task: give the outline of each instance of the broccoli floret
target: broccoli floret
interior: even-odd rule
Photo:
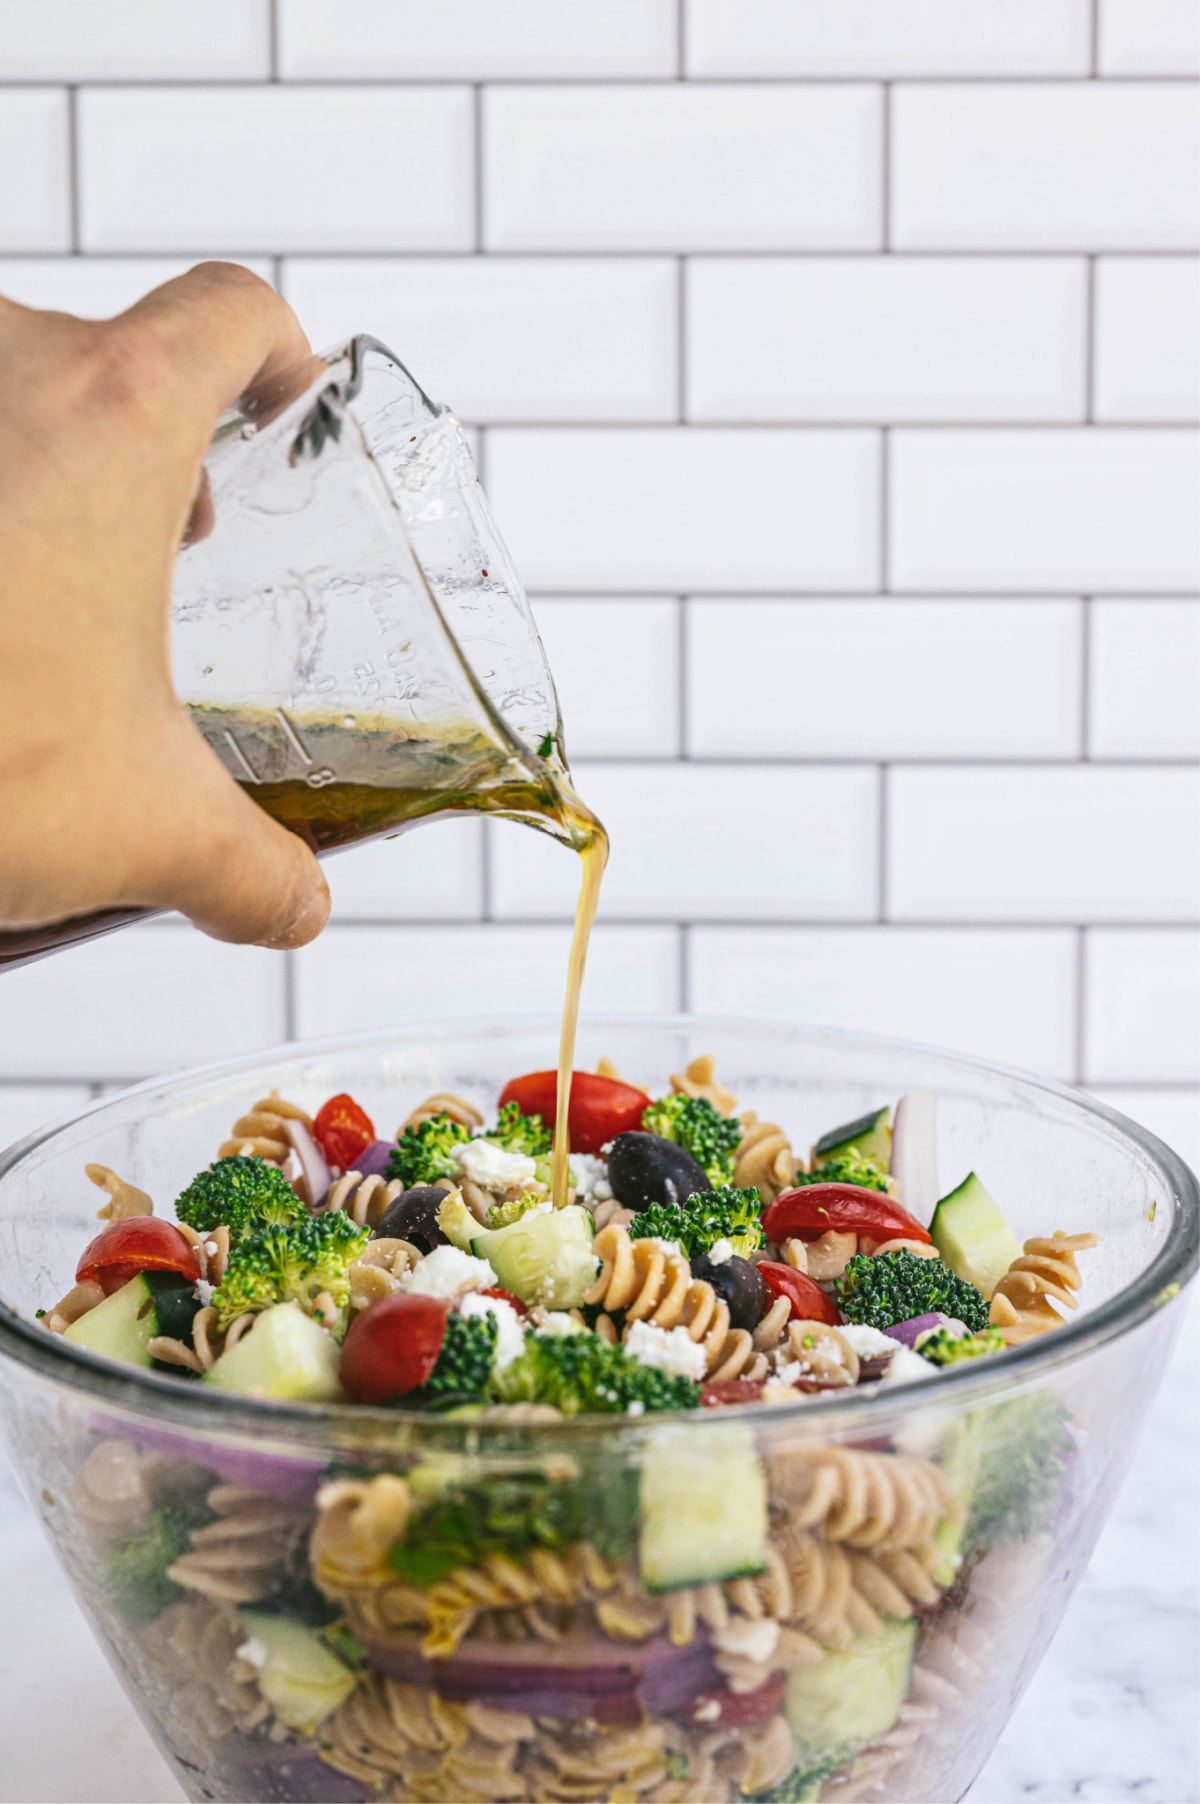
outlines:
[[[962,1443],[948,1458],[952,1466],[966,1458],[970,1466],[970,1497],[964,1541],[965,1551],[992,1547],[1006,1540],[1029,1538],[1051,1527],[1058,1490],[1074,1445],[1064,1404],[1049,1391],[1028,1394],[975,1412],[961,1424]]]
[[[224,1224],[235,1244],[247,1231],[299,1221],[306,1213],[305,1207],[278,1167],[257,1156],[234,1155],[217,1160],[210,1168],[198,1174],[175,1202],[176,1217],[202,1234]]]
[[[888,1182],[887,1173],[878,1162],[858,1152],[853,1148],[820,1164],[812,1172],[796,1174],[795,1183],[796,1187],[833,1182],[841,1182],[886,1193]]]
[[[735,1254],[745,1257],[764,1244],[757,1188],[741,1189],[725,1184],[715,1190],[695,1193],[678,1206],[657,1205],[637,1215],[629,1225],[631,1239],[653,1237],[676,1242],[689,1259],[708,1252],[718,1241],[725,1239],[731,1243]]]
[[[443,1112],[422,1121],[418,1126],[405,1129],[389,1158],[386,1175],[390,1179],[398,1179],[406,1189],[420,1185],[430,1185],[457,1172],[453,1149],[471,1138],[467,1129]]]
[[[1005,1342],[999,1330],[990,1327],[970,1336],[957,1336],[947,1327],[940,1327],[917,1339],[916,1350],[935,1365],[946,1366],[979,1357],[1005,1351]]]
[[[848,1763],[853,1753],[848,1753],[844,1761],[829,1759],[816,1768],[797,1766],[788,1777],[767,1791],[755,1794],[753,1804],[811,1804],[819,1798],[824,1781],[837,1771],[839,1765]]]
[[[622,1413],[635,1405],[635,1412],[689,1409],[699,1405],[700,1388],[689,1380],[637,1362],[619,1346],[613,1346],[591,1332],[560,1337],[532,1335],[527,1338],[524,1353],[493,1377],[493,1390],[502,1402],[548,1402],[566,1415],[585,1413]]]
[[[306,1218],[294,1225],[268,1228],[246,1235],[232,1251],[226,1272],[212,1299],[218,1311],[218,1325],[223,1328],[244,1311],[256,1313],[279,1303],[294,1301],[309,1313],[320,1293],[327,1293],[341,1313],[349,1302],[349,1269],[370,1240],[370,1228],[357,1226],[343,1210],[335,1210]]]
[[[156,1509],[134,1535],[125,1541],[113,1557],[108,1570],[108,1589],[116,1608],[129,1620],[145,1624],[158,1616],[165,1607],[183,1594],[167,1575],[169,1569],[189,1548],[191,1530],[209,1514],[200,1505],[191,1509],[177,1504]]]
[[[453,1403],[477,1400],[485,1393],[494,1363],[498,1332],[496,1318],[490,1312],[481,1316],[466,1317],[452,1313],[447,1319],[445,1337],[432,1373],[420,1391],[409,1394],[404,1400],[408,1405],[428,1403],[444,1408]]]
[[[837,1300],[845,1318],[851,1323],[866,1325],[884,1331],[896,1323],[937,1311],[963,1322],[973,1332],[988,1326],[988,1304],[979,1289],[957,1276],[941,1259],[921,1257],[904,1248],[870,1257],[860,1254],[853,1255],[836,1285]]]
[[[707,1098],[673,1094],[652,1103],[643,1114],[642,1129],[677,1143],[687,1151],[705,1171],[714,1187],[731,1184],[734,1173],[734,1157],[744,1131],[736,1119],[722,1115]]]
[[[525,1191],[521,1196],[502,1203],[491,1205],[486,1212],[486,1228],[491,1229],[506,1227],[536,1209],[544,1208],[548,1200],[545,1189]]]
[[[515,1100],[503,1105],[499,1111],[496,1126],[481,1137],[507,1151],[537,1158],[551,1152],[552,1135],[539,1114],[523,1115]]]

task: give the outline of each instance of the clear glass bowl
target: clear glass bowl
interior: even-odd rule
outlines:
[[[388,1409],[286,1405],[226,1396],[100,1361],[40,1329],[33,1315],[64,1292],[95,1222],[96,1195],[81,1166],[99,1160],[152,1193],[161,1212],[214,1153],[233,1120],[272,1086],[307,1107],[349,1089],[387,1130],[426,1092],[454,1088],[487,1108],[508,1076],[550,1062],[556,1022],[489,1022],[297,1045],[123,1092],[0,1157],[0,1397],[17,1469],[98,1636],[156,1741],[192,1799],[797,1799],[958,1800],[972,1783],[1053,1633],[1127,1466],[1178,1327],[1197,1255],[1197,1182],[1165,1145],[1104,1107],[1049,1083],[918,1047],[828,1032],[692,1019],[597,1020],[581,1032],[580,1068],[607,1054],[626,1076],[656,1088],[700,1052],[716,1053],[720,1078],[803,1149],[821,1131],[911,1089],[936,1089],[943,1185],[976,1168],[1019,1234],[1095,1230],[1079,1315],[1059,1331],[931,1381],[678,1418],[466,1421]],[[449,1477],[522,1497],[556,1499],[534,1546],[429,1586],[400,1578],[385,1556],[413,1494]],[[217,1516],[187,1559],[187,1587],[148,1621],[123,1609],[111,1561],[156,1504],[202,1505]],[[752,1498],[765,1479],[770,1505],[770,1566],[761,1578],[703,1582],[736,1561],[738,1510],[709,1531],[706,1498]],[[661,1531],[663,1475],[690,1584],[661,1594],[643,1589],[638,1556]],[[309,1666],[312,1623],[338,1613],[368,1650],[366,1672]],[[241,1609],[298,1624],[281,1668]]]

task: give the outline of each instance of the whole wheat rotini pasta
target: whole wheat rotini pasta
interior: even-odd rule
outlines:
[[[590,1305],[600,1304],[607,1315],[623,1311],[626,1327],[639,1320],[661,1329],[686,1328],[691,1339],[703,1345],[709,1377],[729,1367],[728,1376],[739,1376],[756,1356],[752,1336],[746,1331],[730,1331],[728,1306],[707,1282],[693,1277],[686,1257],[650,1239],[632,1241],[626,1228],[612,1223],[597,1235],[592,1247],[602,1266],[597,1280],[585,1294],[584,1301]]]
[[[444,1113],[459,1125],[473,1131],[480,1129],[484,1124],[483,1114],[475,1105],[456,1093],[446,1091],[433,1093],[421,1101],[408,1115],[401,1124],[396,1135],[397,1140],[408,1128],[417,1128],[424,1122]]]
[[[281,1168],[286,1164],[292,1149],[286,1126],[287,1121],[296,1121],[311,1130],[313,1120],[306,1111],[281,1096],[276,1089],[255,1103],[249,1111],[234,1122],[230,1135],[220,1146],[218,1156],[223,1158],[235,1154],[258,1156]]]
[[[109,1201],[97,1211],[97,1220],[119,1221],[137,1216],[153,1215],[153,1202],[148,1194],[122,1178],[109,1167],[96,1163],[87,1163],[84,1167],[85,1174],[93,1184],[107,1192]]]
[[[796,1160],[787,1136],[782,1128],[774,1124],[760,1121],[754,1111],[748,1111],[738,1118],[743,1130],[742,1138],[735,1155],[734,1182],[740,1188],[756,1187],[763,1202],[769,1202],[795,1181]]]
[[[225,1483],[212,1488],[204,1501],[216,1519],[191,1531],[189,1551],[167,1569],[167,1577],[180,1588],[219,1603],[246,1604],[266,1596],[289,1568],[297,1567],[306,1546],[312,1518],[308,1510],[262,1496],[246,1487]]]
[[[1055,1304],[1070,1312],[1078,1307],[1076,1294],[1082,1284],[1075,1255],[1098,1244],[1098,1236],[1089,1233],[1070,1235],[1057,1231],[1051,1236],[1026,1239],[1022,1252],[996,1286],[988,1319],[1000,1330],[1008,1344],[1016,1344],[1061,1326],[1064,1318]]]
[[[325,1211],[344,1210],[357,1225],[375,1228],[390,1204],[403,1190],[403,1184],[397,1179],[388,1180],[376,1174],[365,1176],[355,1170],[348,1170],[333,1183],[324,1204]]]
[[[671,1074],[670,1085],[672,1092],[695,1097],[705,1097],[723,1115],[732,1116],[736,1108],[737,1099],[735,1094],[715,1079],[715,1058],[711,1055],[702,1055],[693,1059],[682,1074]]]
[[[914,1455],[869,1453],[837,1446],[811,1447],[796,1447],[770,1457],[776,1491],[792,1512],[792,1520],[800,1526],[818,1529],[826,1538],[865,1548],[889,1549],[925,1546],[939,1522],[955,1510],[954,1492],[938,1466]]]

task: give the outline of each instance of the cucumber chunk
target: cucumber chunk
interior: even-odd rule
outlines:
[[[529,1214],[503,1228],[478,1232],[471,1243],[471,1253],[490,1262],[498,1283],[528,1305],[539,1304],[559,1312],[579,1306],[598,1273],[598,1263],[592,1249],[594,1222],[589,1210],[572,1204],[559,1210]]]
[[[814,1170],[830,1159],[844,1156],[851,1151],[873,1160],[886,1172],[889,1163],[892,1134],[892,1113],[890,1107],[884,1107],[826,1133],[813,1145],[810,1162]]]
[[[473,1240],[484,1232],[482,1225],[475,1217],[457,1192],[448,1192],[445,1200],[438,1208],[437,1225],[451,1243],[462,1251],[471,1253]]]
[[[643,1450],[641,1472],[640,1566],[643,1585],[653,1593],[758,1573],[764,1569],[767,1528],[767,1488],[763,1466],[748,1428],[725,1428],[718,1432],[690,1426],[679,1430],[665,1429],[655,1434]]]
[[[907,1691],[916,1635],[916,1621],[890,1618],[878,1633],[860,1636],[843,1651],[827,1653],[819,1663],[794,1669],[790,1675],[784,1709],[796,1743],[798,1766],[803,1772],[822,1765],[842,1764],[858,1750],[887,1732],[894,1724]]]
[[[203,1374],[203,1382],[231,1391],[283,1400],[331,1401],[341,1397],[338,1349],[331,1334],[291,1302],[270,1307],[259,1315],[253,1327]]]
[[[1021,1252],[1021,1246],[1002,1213],[973,1171],[962,1183],[937,1204],[930,1226],[932,1240],[944,1262],[960,1277],[978,1288],[986,1299],[991,1298],[999,1281]]]
[[[309,1734],[347,1698],[358,1682],[356,1676],[331,1650],[316,1631],[295,1620],[243,1610],[238,1614],[247,1636],[244,1657],[257,1669],[259,1689],[283,1724]]]
[[[148,1351],[149,1342],[160,1332],[155,1294],[146,1274],[139,1274],[67,1328],[63,1338],[105,1358],[150,1369],[154,1362]]]

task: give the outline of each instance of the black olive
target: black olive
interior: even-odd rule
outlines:
[[[767,1310],[768,1295],[766,1284],[756,1264],[735,1255],[722,1262],[716,1263],[706,1254],[691,1259],[692,1277],[708,1282],[729,1307],[731,1327],[753,1331]]]
[[[607,1174],[614,1196],[622,1206],[639,1211],[658,1206],[678,1206],[694,1193],[712,1188],[708,1176],[691,1155],[672,1141],[646,1131],[634,1130],[617,1135],[610,1148]]]
[[[390,1204],[374,1230],[374,1238],[404,1238],[427,1252],[448,1241],[437,1222],[438,1212],[448,1193],[438,1186],[416,1186],[403,1192]]]

